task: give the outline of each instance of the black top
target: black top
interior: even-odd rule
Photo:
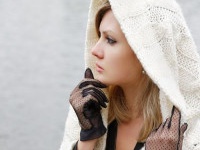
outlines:
[[[109,124],[108,129],[106,144],[106,150],[115,150],[116,148],[116,143],[117,131],[117,127],[118,125],[116,120],[115,120]],[[142,143],[138,142],[135,147],[134,150],[140,150],[144,145],[144,143]]]

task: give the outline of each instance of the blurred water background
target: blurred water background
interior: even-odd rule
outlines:
[[[12,0],[0,0],[0,150],[54,150],[58,149],[63,138],[64,126],[68,110],[68,100],[69,94],[72,89],[82,78],[84,70],[84,51],[85,33],[89,3],[89,0]],[[199,30],[200,24],[200,0],[177,0],[181,5],[188,24],[190,28],[197,46],[200,47],[200,34]]]

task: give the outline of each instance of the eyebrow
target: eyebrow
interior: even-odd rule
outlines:
[[[102,32],[102,33],[106,35],[107,34],[111,33],[112,34],[116,34],[111,30],[106,30]]]

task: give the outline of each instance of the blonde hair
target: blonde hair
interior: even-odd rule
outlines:
[[[155,83],[151,80],[147,74],[144,74],[144,79],[140,82],[147,87],[144,88],[142,100],[137,103],[138,107],[142,110],[142,115],[144,119],[144,124],[140,133],[140,135],[138,141],[142,142],[145,141],[149,134],[161,124],[162,120],[161,111],[160,112],[159,93],[159,89]],[[130,113],[129,109],[126,104],[126,102],[123,91],[120,86],[110,86],[108,90],[109,98],[109,110],[108,121],[109,123],[116,119],[118,123],[119,122],[126,122],[132,119],[133,114]],[[96,27],[96,31],[100,38],[99,27],[103,17],[106,13],[107,11],[111,10],[111,6],[110,6],[109,2],[106,2],[97,13],[95,23]]]

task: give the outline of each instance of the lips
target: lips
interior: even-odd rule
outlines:
[[[104,70],[97,62],[96,64],[96,71],[100,73],[104,71]]]

